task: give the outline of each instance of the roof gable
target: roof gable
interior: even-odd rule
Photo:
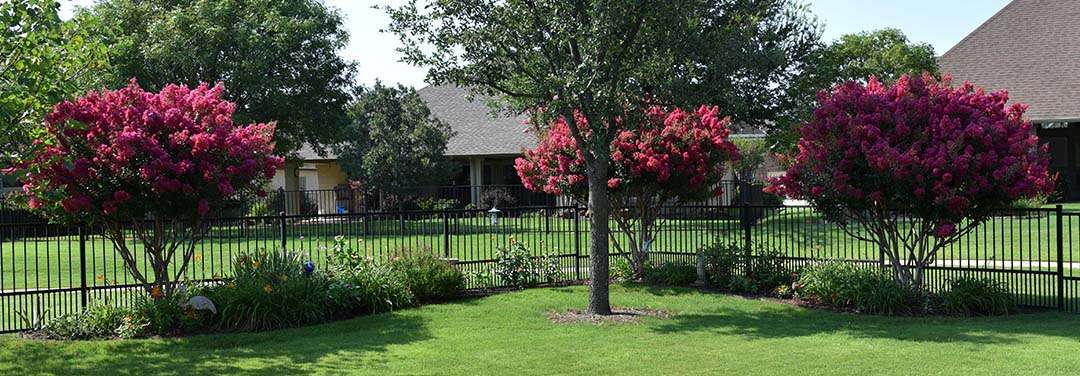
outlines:
[[[446,156],[516,155],[521,153],[523,149],[535,147],[537,143],[536,137],[528,131],[529,127],[524,123],[525,117],[492,116],[490,109],[480,97],[470,101],[466,89],[452,85],[427,86],[417,91],[435,117],[447,123],[454,133],[447,143]]]
[[[1012,101],[1031,105],[1027,115],[1032,121],[1066,120],[1080,120],[1080,33],[1074,21],[1080,18],[1080,3],[1075,0],[1014,0],[939,58],[942,73],[953,75],[954,81],[969,81],[988,90],[1007,90]]]

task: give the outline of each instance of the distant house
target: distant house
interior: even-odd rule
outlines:
[[[1061,188],[1065,199],[1080,199],[1080,173],[1077,169],[1080,158],[1080,33],[1073,21],[1080,19],[1080,0],[1014,0],[938,59],[942,72],[951,75],[956,82],[969,81],[988,90],[1007,90],[1012,101],[1031,105],[1026,116],[1036,127],[1036,134],[1049,145],[1051,153],[1051,167],[1060,174]]]
[[[455,133],[447,142],[446,156],[460,166],[459,173],[442,187],[432,187],[432,190],[441,190],[441,196],[448,196],[465,203],[478,203],[484,187],[498,187],[510,190],[522,191],[521,184],[514,169],[514,159],[520,155],[524,149],[534,147],[537,143],[536,137],[528,131],[528,126],[524,124],[525,117],[492,116],[491,110],[481,99],[469,100],[466,89],[450,85],[440,86],[428,86],[417,91],[435,117],[447,123]],[[298,152],[303,163],[289,165],[286,169],[279,170],[272,183],[274,189],[283,188],[288,191],[332,191],[348,183],[347,177],[337,164],[337,156],[330,152],[320,154],[308,146]],[[310,195],[318,201],[319,211],[325,213],[337,210],[337,198],[327,194]]]
[[[463,204],[480,206],[482,194],[485,190],[499,188],[525,200],[519,204],[534,205],[548,196],[525,191],[514,169],[514,160],[521,155],[523,150],[537,145],[537,139],[526,124],[524,116],[493,116],[490,107],[481,99],[469,100],[467,90],[446,84],[445,86],[428,86],[417,91],[435,117],[447,122],[455,134],[448,140],[446,155],[460,166],[459,173],[443,186],[423,189],[426,194],[442,198],[452,198]],[[305,197],[316,205],[319,213],[356,210],[355,198],[348,188],[348,178],[338,165],[337,156],[330,152],[320,154],[308,146],[298,152],[301,162],[288,164],[285,169],[279,170],[272,183],[272,188],[293,192],[306,191]],[[765,134],[757,129],[743,127],[734,131],[733,138],[762,138]],[[771,157],[763,169],[754,174],[759,179],[778,174],[779,167]],[[297,202],[290,207],[300,207]]]

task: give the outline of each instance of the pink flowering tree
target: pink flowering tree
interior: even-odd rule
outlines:
[[[229,205],[245,195],[258,193],[284,161],[273,153],[274,123],[238,126],[232,122],[236,104],[222,99],[224,89],[221,84],[212,87],[202,84],[193,89],[169,84],[159,93],[144,92],[133,80],[128,87],[114,91],[89,92],[85,97],[57,104],[45,119],[46,137],[36,142],[36,151],[18,167],[25,183],[23,187],[29,206],[61,222],[99,224],[114,245],[131,275],[155,297],[172,294],[192,258],[196,243],[201,237],[205,217],[210,211]],[[147,275],[136,262],[136,247],[154,275]]]
[[[726,163],[739,158],[735,145],[728,140],[730,119],[719,117],[717,108],[703,106],[694,112],[655,106],[647,108],[635,124],[624,121],[619,132],[611,143],[611,163],[606,180],[614,207],[612,217],[628,241],[628,260],[637,278],[641,279],[661,207],[720,194],[718,182],[724,177]],[[566,119],[559,119],[549,128],[538,146],[516,160],[516,170],[526,189],[571,197],[578,203],[586,204],[588,196],[586,163],[571,134]],[[625,252],[624,246],[612,235],[612,243],[620,253]],[[578,119],[579,129],[584,135],[589,132],[582,119]]]
[[[1048,171],[1048,154],[1023,118],[1026,106],[1019,104],[1009,105],[1007,92],[986,93],[966,83],[957,88],[951,87],[949,79],[940,82],[926,74],[922,77],[903,76],[893,85],[884,85],[872,77],[866,85],[850,82],[819,94],[819,105],[810,121],[801,128],[797,154],[785,175],[772,181],[768,191],[807,201],[852,236],[876,244],[890,266],[897,281],[912,288],[922,288],[924,269],[934,262],[938,251],[968,233],[991,215],[1015,200],[1051,193],[1055,183]]]

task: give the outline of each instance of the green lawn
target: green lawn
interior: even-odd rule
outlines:
[[[0,336],[0,374],[285,374],[308,373],[335,374],[771,374],[897,374],[1039,374],[1080,374],[1080,329],[1073,314],[1041,313],[989,318],[901,318],[862,316],[809,310],[776,303],[677,289],[614,287],[612,297],[614,305],[663,309],[676,314],[670,319],[645,318],[641,324],[606,325],[549,323],[545,312],[584,306],[587,293],[583,287],[532,290],[397,312],[323,325],[267,333],[202,336],[178,339],[78,342],[42,342]]]

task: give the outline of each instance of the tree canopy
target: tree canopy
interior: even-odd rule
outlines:
[[[0,3],[0,72],[0,150],[4,150],[0,165],[8,164],[27,151],[33,140],[42,134],[44,129],[41,125],[45,116],[55,103],[82,93],[103,83],[100,74],[108,65],[105,46],[89,37],[90,33],[98,27],[94,20],[79,13],[74,20],[62,21],[59,16],[59,3],[51,0],[8,0]]]
[[[237,103],[236,118],[242,122],[276,120],[278,124],[276,138],[278,152],[290,152],[307,143],[320,150],[337,139],[340,128],[348,123],[346,110],[355,67],[336,53],[346,45],[348,36],[339,13],[314,0],[266,1],[262,0],[207,1],[131,0],[102,0],[91,9],[92,14],[112,32],[99,35],[109,46],[110,59],[114,66],[111,74],[114,85],[122,85],[132,77],[149,90],[159,90],[169,83],[195,85],[201,82],[224,82],[230,89],[229,97]]]
[[[348,111],[352,121],[344,132],[343,141],[337,146],[338,160],[342,168],[350,178],[360,181],[365,188],[398,193],[402,188],[444,183],[453,169],[444,155],[451,130],[448,124],[435,118],[415,90],[403,86],[391,87],[377,83],[371,88],[360,88]]]
[[[403,61],[428,68],[428,79],[434,83],[452,82],[481,94],[496,96],[499,107],[514,113],[529,112],[534,124],[542,128],[562,120],[575,122],[568,129],[586,164],[591,229],[590,266],[593,275],[606,275],[610,209],[607,184],[611,142],[625,124],[640,124],[644,106],[659,104],[680,105],[715,104],[721,113],[748,124],[768,124],[778,113],[794,76],[801,71],[818,38],[818,29],[803,7],[790,0],[610,0],[580,1],[552,0],[529,1],[463,0],[454,2],[426,1],[419,7],[416,1],[388,10],[392,21],[388,29],[403,40]],[[603,314],[610,312],[606,277],[591,280],[588,312]]]

